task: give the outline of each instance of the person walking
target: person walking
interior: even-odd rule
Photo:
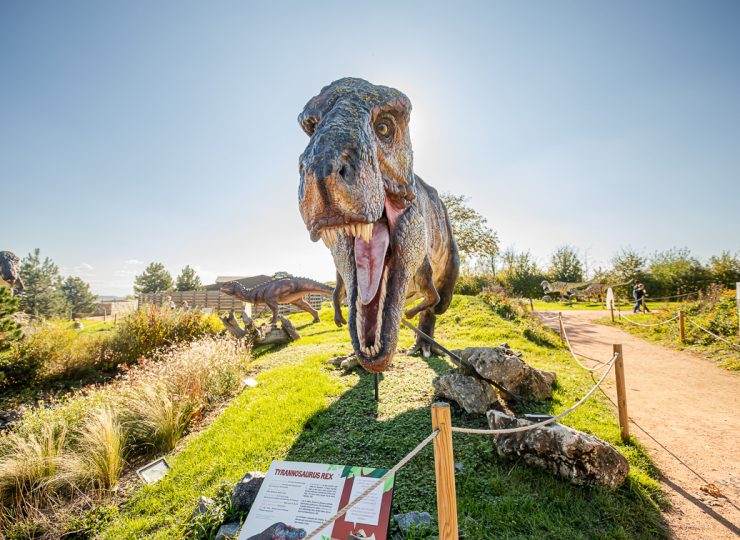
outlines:
[[[637,283],[633,289],[633,297],[636,301],[633,309],[633,313],[637,313],[642,308],[643,312],[650,312],[645,303],[645,299],[648,294],[643,283]]]

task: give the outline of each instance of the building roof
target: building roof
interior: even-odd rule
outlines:
[[[240,276],[218,276],[215,283],[205,286],[205,290],[219,290],[222,284],[231,281],[237,281],[247,288],[252,288],[273,279],[271,276],[261,275],[251,276],[246,277]]]

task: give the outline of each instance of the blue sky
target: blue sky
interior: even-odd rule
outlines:
[[[306,101],[332,80],[353,75],[401,89],[413,102],[411,130],[416,172],[437,189],[465,194],[499,234],[503,245],[531,250],[544,263],[555,246],[570,243],[587,255],[590,267],[605,263],[623,245],[647,252],[685,245],[701,258],[740,246],[740,5],[736,2],[207,2],[7,2],[0,3],[0,178],[3,201],[2,246],[23,256],[37,246],[67,273],[85,277],[99,294],[130,293],[133,276],[149,261],[162,261],[175,275],[186,263],[198,268],[207,282],[219,274],[269,274],[281,270],[328,280],[334,274],[325,246],[311,243],[297,210],[298,156],[308,141],[295,120]]]

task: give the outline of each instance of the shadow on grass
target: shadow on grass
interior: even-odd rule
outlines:
[[[533,469],[518,461],[498,457],[493,444],[488,437],[456,434],[454,442],[455,461],[463,466],[457,477],[457,499],[461,538],[476,539],[499,538],[553,538],[564,539],[585,538],[644,539],[665,538],[666,532],[660,511],[643,486],[631,476],[620,489],[610,491],[597,487],[576,487],[548,473]],[[380,402],[374,400],[373,375],[363,372],[359,373],[359,382],[343,394],[325,410],[311,417],[285,457],[286,460],[390,468],[431,432],[431,420],[428,366],[435,374],[447,373],[450,364],[438,356],[422,360],[407,358],[387,373],[380,385]],[[436,518],[435,476],[432,445],[429,445],[397,475],[392,514],[426,510]],[[453,423],[458,426],[487,427],[484,418],[453,408]],[[525,404],[518,412],[551,412],[551,401]],[[427,537],[437,535],[435,522]]]

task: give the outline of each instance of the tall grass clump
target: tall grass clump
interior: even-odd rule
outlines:
[[[69,485],[81,488],[111,489],[118,480],[125,464],[125,447],[124,432],[119,418],[119,414],[110,407],[104,407],[91,413],[74,439],[74,449],[62,454],[60,461],[58,482],[62,485]]]
[[[236,347],[232,340],[206,338],[187,346],[180,346],[166,353],[158,363],[139,367],[147,372],[150,380],[156,382],[134,385],[124,399],[125,423],[133,442],[140,446],[151,446],[155,451],[165,452],[173,449],[186,432],[193,420],[198,418],[203,410],[212,404],[220,402],[234,395],[241,386],[241,380],[244,373],[244,351]]]
[[[43,426],[38,432],[24,433],[11,433],[4,442],[0,459],[0,499],[5,506],[18,506],[24,502],[39,501],[46,492],[57,472],[60,458],[67,439],[67,426],[61,422],[55,422]]]

